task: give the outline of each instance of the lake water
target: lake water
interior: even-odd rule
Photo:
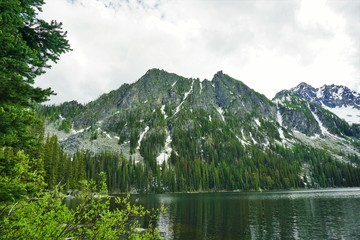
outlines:
[[[188,239],[192,240],[199,239],[220,240],[239,239],[360,239],[360,187],[350,189],[342,189],[295,191],[236,193],[218,193],[172,194],[134,195],[133,198],[138,198],[140,203],[149,208],[164,206],[167,207],[167,212],[160,215],[158,222],[158,227],[165,239]]]

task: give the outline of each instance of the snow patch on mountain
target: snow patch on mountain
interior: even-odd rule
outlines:
[[[183,105],[189,94],[193,92],[193,89],[194,81],[193,79],[192,84],[190,90],[184,94],[184,97],[181,103],[176,107],[176,112],[175,110],[174,117],[180,110],[182,105]]]
[[[224,115],[224,111],[221,107],[217,107],[219,108],[216,108],[217,112],[220,114],[222,120],[225,122],[225,119],[223,113]]]
[[[236,137],[240,143],[244,146],[249,145],[249,143],[245,141],[238,136],[236,134]]]
[[[165,111],[165,105],[162,105],[161,109],[160,109],[163,115],[164,115],[164,119],[168,119],[166,118],[168,117]]]
[[[337,90],[337,91],[334,92],[334,97],[335,99],[339,99],[342,100],[343,98],[344,89],[343,87],[339,87]]]
[[[103,131],[103,135],[104,133],[105,135],[108,139],[112,139],[112,138],[109,133],[108,133],[105,131]]]
[[[258,118],[255,118],[254,120],[256,124],[256,125],[260,127],[261,125],[261,124]]]
[[[146,133],[148,132],[150,128],[148,127],[150,126],[146,126],[146,127],[142,133],[141,133],[139,138],[138,143],[137,149],[139,150],[141,145],[141,142]]]
[[[79,133],[83,133],[85,130],[86,129],[74,130],[76,129],[71,129],[71,134],[74,135]]]
[[[250,133],[250,137],[252,141],[254,144],[258,144],[258,143],[253,137],[251,131]]]
[[[330,111],[335,114],[339,117],[344,120],[350,124],[357,123],[355,124],[360,124],[360,110],[353,107],[347,106],[346,106],[331,108],[323,105],[323,106],[325,109]]]
[[[283,127],[283,121],[282,116],[278,108],[277,113],[277,121],[281,127],[282,125]]]
[[[279,109],[279,104],[277,104],[277,122],[279,123],[280,127],[278,129],[278,133],[279,131],[280,138],[282,141],[283,143],[285,140],[285,136],[282,128],[283,126],[283,121],[282,116]]]
[[[167,162],[167,161],[170,157],[172,152],[171,144],[172,140],[169,132],[167,130],[167,136],[164,148],[157,157],[156,160],[158,165],[160,165],[164,162],[168,163]]]
[[[324,87],[319,88],[316,93],[316,97],[320,99],[324,97],[324,88],[326,87],[322,86]]]
[[[328,134],[328,135],[330,134],[328,130],[326,129],[321,121],[317,115],[311,110],[310,106],[308,106],[310,111],[312,114],[314,118],[317,122],[320,128],[321,134],[324,135]]]
[[[280,138],[282,141],[283,143],[285,140],[285,136],[282,128],[279,128],[278,130],[280,137]]]
[[[300,83],[297,87],[291,89],[290,91],[305,99],[316,102],[331,108],[351,106],[359,109],[360,110],[359,106],[360,102],[360,94],[354,91],[345,86],[339,85],[325,85],[319,88],[314,88],[311,86],[304,83]]]

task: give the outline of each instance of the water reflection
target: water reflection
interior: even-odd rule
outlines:
[[[296,239],[360,239],[360,224],[357,219],[360,211],[360,189],[338,189],[336,190],[314,191],[296,191],[261,193],[209,193],[187,194],[141,195],[136,195],[140,203],[149,208],[155,208],[163,205],[168,208],[166,213],[161,214],[157,224],[165,239]]]

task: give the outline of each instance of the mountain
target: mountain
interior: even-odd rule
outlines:
[[[46,117],[46,132],[57,135],[65,152],[73,155],[82,148],[96,155],[105,151],[120,154],[135,163],[143,164],[156,173],[159,166],[163,169],[174,169],[177,177],[182,176],[187,184],[183,185],[179,181],[176,190],[189,189],[182,187],[194,184],[191,176],[207,174],[204,169],[224,180],[223,189],[245,189],[272,188],[281,186],[296,187],[308,184],[304,179],[312,179],[312,185],[328,186],[325,177],[332,168],[347,168],[347,163],[357,164],[360,153],[360,126],[348,123],[324,107],[325,103],[317,100],[317,90],[306,84],[300,84],[298,88],[281,91],[271,100],[221,71],[217,72],[211,80],[189,79],[158,69],[151,69],[135,83],[122,85],[119,89],[112,91],[85,105],[72,101],[56,106],[39,106],[39,113]],[[342,103],[349,107],[351,102],[345,102],[345,94]],[[316,173],[323,168],[324,174]],[[208,180],[203,180],[208,184],[214,187]],[[228,177],[231,183],[225,183]],[[243,176],[250,176],[247,181]],[[339,100],[333,101],[340,105]],[[324,168],[331,163],[331,167]],[[285,171],[280,174],[279,169]],[[324,90],[324,96],[328,93]]]
[[[360,124],[360,94],[356,92],[351,90],[345,86],[337,85],[325,85],[319,88],[315,88],[305,83],[300,83],[299,85],[289,90],[284,90],[278,93],[276,97],[283,95],[290,92],[308,101],[313,101],[319,104],[326,109],[334,113],[351,124],[353,123]]]
[[[98,131],[113,139],[117,139],[120,145],[129,144],[131,153],[136,151],[141,144],[140,137],[145,136],[150,139],[152,135],[159,135],[161,139],[158,144],[153,144],[155,148],[160,149],[170,135],[175,135],[182,131],[192,131],[191,134],[198,134],[200,139],[213,134],[211,127],[215,124],[222,131],[226,131],[232,137],[243,143],[249,143],[265,144],[271,139],[282,141],[277,130],[279,126],[276,120],[276,105],[263,95],[256,92],[240,82],[220,72],[216,73],[212,80],[187,79],[161,70],[152,69],[132,85],[125,84],[118,89],[102,96],[98,99],[84,106],[79,105],[79,110],[68,111],[71,105],[78,105],[74,103],[65,103],[58,107],[55,116],[61,122],[70,119],[72,128],[70,133],[61,140],[66,148],[77,144],[82,144],[80,140],[74,144],[72,136],[82,133],[93,131]]]

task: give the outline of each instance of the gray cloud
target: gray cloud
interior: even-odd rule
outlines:
[[[346,32],[348,34],[356,48],[348,54],[351,56],[349,60],[356,70],[356,74],[357,78],[355,78],[350,82],[352,88],[357,89],[358,92],[360,92],[360,81],[358,76],[360,76],[360,29],[360,1],[353,0],[345,1],[341,1],[331,0],[326,3],[332,8],[345,20]]]
[[[360,88],[359,69],[359,16],[359,1],[332,1],[322,5],[319,1],[312,5],[307,1],[257,1],[211,0],[207,1],[135,0],[50,0],[44,7],[44,12],[41,16],[48,20],[53,18],[63,22],[74,51],[63,56],[59,63],[38,80],[37,84],[43,87],[51,87],[59,94],[51,99],[52,104],[75,99],[84,103],[92,100],[104,93],[116,89],[122,84],[136,81],[150,68],[159,68],[188,77],[211,78],[214,73],[221,70],[238,79],[271,98],[279,90],[292,87],[302,81],[317,86],[334,83],[347,85],[354,89]],[[338,23],[338,19],[343,19],[344,24]]]

